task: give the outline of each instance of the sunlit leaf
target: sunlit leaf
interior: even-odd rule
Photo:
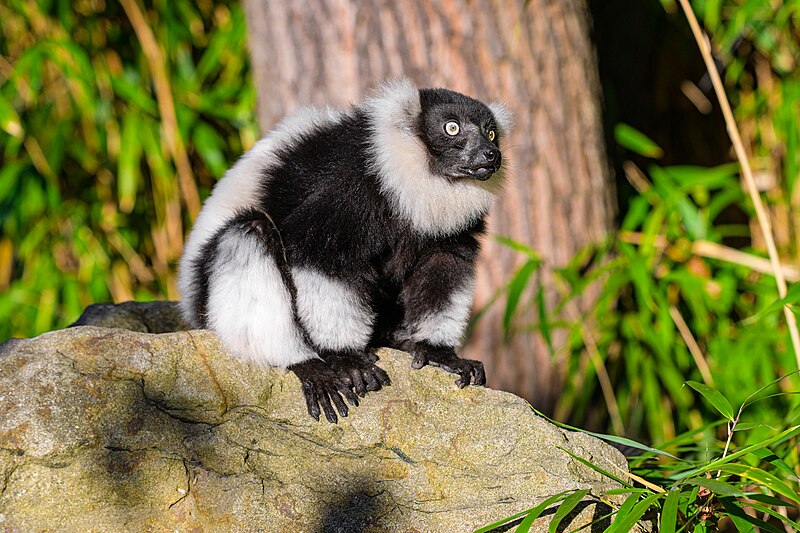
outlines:
[[[511,280],[508,287],[507,301],[503,317],[503,329],[508,332],[510,329],[511,321],[521,299],[523,291],[528,287],[529,280],[538,267],[536,262],[529,260],[521,266]]]
[[[718,391],[704,384],[694,381],[687,381],[686,384],[702,394],[726,419],[733,421],[734,419],[734,412],[728,400]]]
[[[562,491],[546,499],[536,506],[526,510],[507,517],[488,525],[482,527],[474,531],[474,533],[486,533],[500,526],[513,521],[523,516],[527,517],[520,524],[515,531],[520,532],[524,532],[529,530],[531,524],[549,507],[555,503],[563,500],[574,491]],[[523,523],[526,526],[523,530]]]
[[[18,115],[10,103],[0,94],[0,129],[15,137],[22,137],[24,131]]]
[[[777,299],[771,303],[754,316],[748,318],[741,323],[744,325],[751,325],[760,320],[765,316],[781,309],[786,305],[796,305],[800,300],[800,283],[794,283],[789,286],[785,297]]]
[[[638,130],[629,125],[622,123],[618,123],[614,129],[614,136],[616,141],[622,146],[638,154],[651,158],[659,158],[663,157],[663,150],[653,141],[647,136]]]
[[[675,533],[676,530],[678,506],[681,495],[680,491],[676,490],[670,490],[667,494],[665,501],[664,501],[660,515],[660,533]]]
[[[647,496],[637,503],[627,512],[624,515],[621,508],[611,526],[605,531],[608,533],[617,533],[628,532],[632,530],[636,524],[647,511],[656,501],[663,496],[660,494],[655,493]]]
[[[581,489],[566,497],[556,510],[548,526],[548,533],[556,533],[561,522],[589,493],[590,489]]]

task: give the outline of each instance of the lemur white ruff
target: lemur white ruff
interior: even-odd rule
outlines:
[[[446,89],[416,89],[408,80],[386,85],[362,104],[345,110],[305,108],[287,118],[244,155],[216,186],[198,217],[180,263],[179,284],[184,315],[195,327],[213,329],[230,352],[243,359],[293,370],[301,380],[309,413],[318,420],[321,410],[332,423],[349,412],[343,398],[357,406],[359,397],[391,382],[370,351],[375,346],[395,346],[412,353],[414,369],[430,364],[460,375],[457,386],[486,383],[482,363],[458,358],[454,349],[464,332],[472,300],[475,262],[488,211],[503,182],[499,141],[510,125],[507,111],[497,103],[488,105]]]

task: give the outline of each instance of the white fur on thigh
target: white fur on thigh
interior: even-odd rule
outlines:
[[[332,278],[314,269],[297,267],[292,269],[292,274],[297,290],[297,308],[300,319],[315,345],[323,349],[335,350],[362,349],[366,347],[371,337],[374,313],[358,294],[341,281]]]
[[[412,340],[429,342],[434,345],[455,347],[459,344],[467,325],[472,305],[475,282],[473,277],[465,285],[452,293],[447,306],[439,312],[428,314],[414,324],[406,326]]]
[[[209,283],[208,320],[209,328],[216,332],[225,347],[233,354],[243,359],[282,368],[318,357],[307,345],[295,321],[290,295],[273,258],[264,252],[256,237],[251,235],[239,235],[228,231],[220,240]]]

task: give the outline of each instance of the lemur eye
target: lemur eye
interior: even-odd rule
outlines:
[[[491,143],[492,142],[495,140],[496,134],[494,130],[490,130],[488,133],[488,139]]]
[[[460,131],[460,127],[458,123],[454,121],[450,121],[445,124],[445,131],[448,135],[453,136],[457,135]]]

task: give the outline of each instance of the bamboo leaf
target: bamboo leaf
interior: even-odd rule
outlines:
[[[538,264],[542,263],[542,259],[539,253],[535,251],[532,247],[526,245],[504,236],[498,235],[493,235],[493,238],[498,242],[514,250],[522,253],[528,256],[530,260]]]
[[[800,523],[793,520],[771,508],[765,505],[748,501],[745,505],[752,508],[767,514],[777,519],[782,522],[791,526],[797,531],[800,531]],[[783,505],[787,504],[783,501]]]
[[[745,492],[738,488],[728,483],[715,479],[710,479],[702,476],[684,480],[685,483],[704,487],[710,490],[717,495],[728,496],[741,497],[745,495]]]
[[[687,381],[686,384],[702,394],[706,399],[710,403],[727,419],[733,421],[734,419],[734,412],[728,400],[718,391],[704,384],[694,381]]]
[[[719,499],[728,515],[740,533],[755,532],[755,526],[774,533],[786,533],[780,530],[758,518],[748,515],[742,508],[741,503],[732,497],[724,497]]]
[[[661,494],[654,493],[647,496],[637,503],[631,508],[623,513],[623,508],[620,509],[611,525],[607,530],[607,533],[618,533],[631,531],[647,510],[653,505],[655,501],[661,498]],[[638,495],[633,495],[623,504],[623,507],[633,498],[637,498],[632,501],[638,500]]]
[[[558,527],[561,522],[584,498],[591,491],[588,489],[581,489],[566,497],[556,510],[556,511],[548,526],[548,533],[556,533]]]
[[[614,129],[614,137],[618,144],[640,155],[651,158],[657,159],[663,157],[663,150],[653,141],[647,136],[638,130],[629,125],[622,123],[618,123]]]
[[[1,129],[13,137],[22,138],[24,131],[19,117],[12,105],[0,94],[0,129]]]
[[[761,448],[753,451],[752,454],[764,461],[768,462],[783,472],[790,480],[797,482],[800,480],[795,473],[792,468],[773,452],[765,448]]]
[[[719,467],[719,470],[739,476],[753,481],[767,488],[772,491],[800,504],[800,495],[792,488],[772,474],[756,467],[738,464],[724,464]]]
[[[774,443],[781,441],[785,439],[794,437],[798,432],[800,425],[795,425],[778,434],[754,444],[746,447],[723,458],[717,459],[697,468],[682,473],[675,476],[673,480],[678,481],[692,477],[706,472],[718,469],[722,466],[735,460],[742,456],[752,452],[757,449],[767,447]]]
[[[764,317],[781,309],[786,305],[796,305],[800,300],[800,283],[794,283],[789,286],[785,297],[777,299],[756,314],[742,321],[742,325],[751,325],[759,321]]]
[[[678,506],[681,494],[679,490],[672,490],[668,492],[662,508],[660,519],[660,533],[675,533],[677,522],[677,516]]]
[[[529,522],[531,523],[546,509],[551,505],[561,500],[574,491],[568,490],[570,491],[563,491],[548,498],[536,506],[521,512],[512,515],[482,527],[474,531],[474,533],[486,533],[500,526],[513,521],[523,516],[529,516],[534,515],[533,519]],[[523,527],[521,523],[518,527],[517,531],[520,531],[519,527]]]
[[[118,191],[117,189],[120,212],[129,213],[134,209],[140,178],[140,171],[139,167],[142,151],[142,146],[140,142],[139,127],[140,123],[136,114],[129,114],[125,118],[121,137],[117,179]]]
[[[223,140],[219,135],[212,127],[205,123],[199,122],[195,127],[193,133],[193,141],[198,152],[208,166],[214,176],[218,178],[222,176],[228,167],[223,151],[225,144]]]
[[[520,301],[522,294],[528,285],[529,279],[539,266],[534,260],[529,260],[519,268],[509,284],[508,289],[507,301],[503,318],[503,325],[504,331],[509,332],[511,321]]]

